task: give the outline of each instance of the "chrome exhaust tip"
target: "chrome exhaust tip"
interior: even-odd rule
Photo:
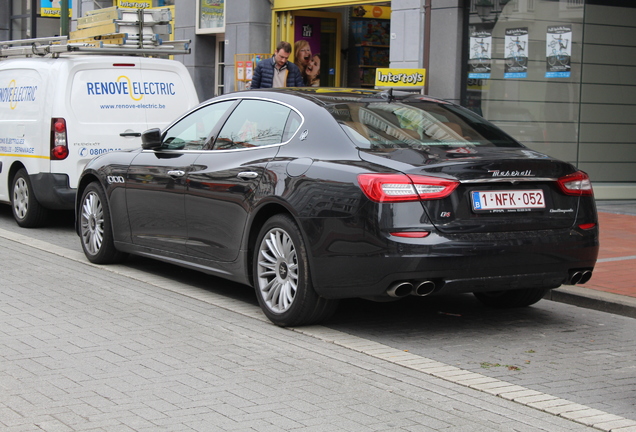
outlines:
[[[426,296],[431,294],[435,291],[436,287],[436,284],[432,281],[423,281],[416,285],[414,291],[413,289],[413,294],[419,296]]]
[[[579,271],[574,271],[570,276],[568,283],[571,285],[574,285],[579,284],[583,276],[583,272]]]
[[[588,270],[587,270],[583,272],[582,273],[581,277],[578,283],[580,284],[584,284],[590,280],[592,276],[592,271]]]
[[[403,297],[409,295],[413,290],[413,284],[409,282],[404,281],[402,282],[397,282],[392,285],[386,292],[390,297]]]

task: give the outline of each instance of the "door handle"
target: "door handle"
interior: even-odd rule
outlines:
[[[179,170],[170,170],[166,173],[170,176],[175,177],[181,177],[185,175],[185,171]]]
[[[236,176],[243,179],[253,179],[258,177],[258,173],[254,172],[241,172]]]
[[[125,133],[120,133],[120,136],[125,137],[140,137],[141,135],[141,133],[137,132],[123,132]]]

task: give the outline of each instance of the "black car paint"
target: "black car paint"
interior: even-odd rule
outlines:
[[[335,298],[383,295],[390,284],[402,280],[435,280],[443,292],[469,292],[516,288],[556,288],[567,281],[568,273],[580,268],[593,269],[598,252],[598,227],[582,230],[578,225],[597,222],[593,198],[561,195],[551,181],[531,185],[544,189],[551,208],[573,208],[571,213],[531,212],[508,224],[502,215],[472,213],[467,195],[473,189],[497,188],[497,183],[461,184],[456,195],[440,200],[403,203],[396,205],[371,202],[357,185],[357,174],[373,172],[406,172],[466,180],[478,178],[491,181],[493,170],[532,172],[534,177],[553,179],[575,171],[573,166],[528,150],[527,158],[520,158],[517,151],[504,148],[479,149],[477,155],[426,154],[413,150],[382,152],[356,148],[344,132],[310,92],[299,97],[283,92],[254,91],[225,97],[267,98],[290,104],[304,114],[304,122],[288,144],[261,148],[207,152],[146,150],[105,154],[87,165],[76,196],[80,197],[88,182],[98,179],[106,191],[111,204],[115,243],[120,250],[160,259],[251,285],[251,249],[259,228],[268,215],[286,211],[295,219],[308,246],[314,287],[320,296]],[[424,239],[397,238],[389,233],[403,229],[432,232]],[[258,171],[258,180],[237,181],[236,168]],[[175,169],[186,170],[186,178],[175,180],[165,173]],[[161,167],[152,179],[143,177],[149,165]],[[126,183],[108,183],[108,176],[124,176]],[[512,178],[521,187],[531,184]],[[188,231],[189,223],[196,229]]]

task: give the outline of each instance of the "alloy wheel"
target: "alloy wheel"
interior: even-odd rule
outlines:
[[[274,228],[264,236],[259,248],[257,272],[259,292],[268,308],[274,313],[283,313],[291,307],[297,292],[299,279],[297,255],[296,248],[289,234],[280,228]]]
[[[83,245],[88,253],[95,255],[100,251],[104,237],[104,213],[102,204],[97,194],[93,192],[86,195],[82,204],[81,218],[80,222],[81,226],[81,233]]]

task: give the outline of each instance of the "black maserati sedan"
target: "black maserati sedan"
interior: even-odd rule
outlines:
[[[588,175],[567,163],[529,149],[481,117],[457,105],[418,94],[375,90],[306,88],[257,90],[227,94],[205,101],[163,130],[151,129],[143,133],[141,149],[109,153],[93,159],[82,173],[77,195],[77,229],[85,255],[93,263],[114,263],[131,253],[183,266],[254,287],[261,309],[272,322],[280,326],[306,325],[326,320],[334,312],[339,299],[356,297],[378,300],[443,293],[472,293],[488,307],[526,307],[539,301],[547,291],[568,284],[584,283],[591,277],[599,249],[599,229],[592,187]]]

